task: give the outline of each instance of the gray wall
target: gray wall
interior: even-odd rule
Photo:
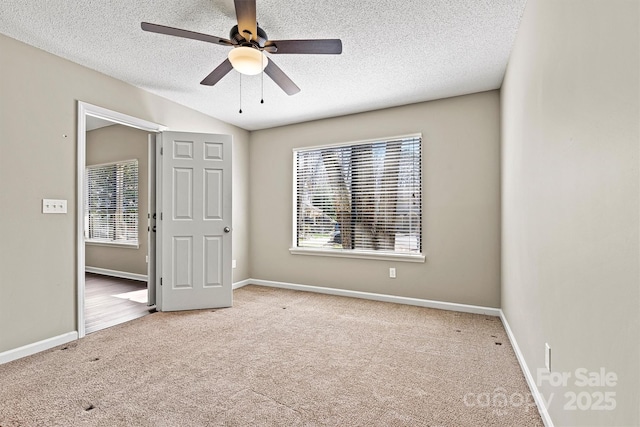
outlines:
[[[503,265],[502,306],[530,369],[536,377],[537,370],[544,367],[544,343],[550,343],[552,350],[552,371],[572,374],[566,387],[554,387],[544,380],[539,388],[546,400],[552,398],[550,413],[556,425],[640,426],[639,336],[640,303],[639,296],[639,113],[639,13],[637,1],[565,0],[529,0],[502,89]],[[614,411],[580,410],[563,410],[568,400],[564,393],[601,392],[616,392],[617,407]],[[620,378],[616,387],[576,387],[575,370],[579,368],[597,372],[602,367]]]
[[[500,307],[500,223],[499,92],[493,91],[478,94],[253,132],[250,146],[251,242],[252,278],[307,285],[311,285],[493,307]],[[379,138],[419,132],[423,134],[423,249],[427,258],[425,263],[413,263],[292,255],[288,252],[292,241],[292,148]],[[397,267],[397,279],[389,279],[388,267]]]
[[[138,223],[138,247],[107,246],[103,245],[86,244],[85,259],[85,266],[112,270],[143,275],[147,275],[148,233],[147,229],[148,199],[148,133],[138,129],[120,125],[113,125],[87,132],[86,141],[86,162],[87,166],[126,160],[138,159],[138,190],[139,194],[138,205],[139,214]]]
[[[83,101],[146,120],[166,125],[172,130],[231,134],[234,140],[233,155],[233,226],[233,256],[238,262],[238,268],[234,270],[234,282],[249,278],[248,237],[248,132],[86,68],[0,35],[0,202],[3,207],[0,216],[0,352],[77,330],[76,319],[76,134],[77,100]],[[44,198],[68,199],[68,215],[42,215],[40,200]]]

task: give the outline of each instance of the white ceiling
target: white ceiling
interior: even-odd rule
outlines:
[[[230,29],[236,22],[233,0],[83,0],[2,0],[1,33],[243,128],[253,130],[500,88],[526,0],[360,0],[257,0],[257,21],[271,39],[341,38],[343,45],[342,55],[268,55],[302,90],[290,97],[264,75],[264,104],[260,104],[261,76],[242,76],[242,114],[239,114],[239,74],[233,70],[212,88],[198,83],[225,59],[230,48],[198,41],[141,31],[140,23],[144,21],[228,38]]]

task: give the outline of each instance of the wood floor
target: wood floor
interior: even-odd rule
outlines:
[[[100,275],[90,273],[86,273],[85,280],[85,332],[90,333],[147,315],[149,311],[147,304],[147,283],[143,282]]]

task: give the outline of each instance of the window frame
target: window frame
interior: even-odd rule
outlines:
[[[83,218],[84,226],[84,231],[83,235],[85,244],[93,246],[120,247],[130,249],[139,249],[140,245],[140,161],[136,158],[132,158],[97,164],[85,165],[84,186],[85,191],[84,200],[85,205]],[[108,240],[89,238],[86,237],[88,230],[87,222],[89,218],[89,213],[88,202],[89,192],[88,173],[89,169],[131,163],[136,162],[137,174],[137,222],[136,241]],[[116,191],[120,191],[120,188],[116,188]]]
[[[298,226],[298,186],[297,153],[302,152],[369,144],[392,141],[402,139],[420,139],[420,154],[423,158],[424,146],[424,141],[421,133],[372,139],[293,148],[292,153],[292,219],[292,230],[290,254],[299,255],[348,258],[423,263],[426,259],[424,249],[424,212],[423,208],[424,192],[423,186],[424,172],[423,167],[420,174],[421,184],[420,200],[421,206],[421,220],[420,227],[421,253],[407,253],[361,249],[315,248],[297,246]]]

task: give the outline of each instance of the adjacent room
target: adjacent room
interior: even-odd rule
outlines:
[[[639,426],[640,420],[640,3],[636,0],[454,0],[279,2],[267,0],[48,2],[6,0],[0,8],[0,385],[0,426],[80,425],[593,426]]]
[[[144,131],[89,116],[87,120],[86,139],[84,222],[85,269],[84,322],[87,334],[92,332],[149,314],[148,265],[150,231],[144,218],[149,209],[149,151],[148,134]]]

